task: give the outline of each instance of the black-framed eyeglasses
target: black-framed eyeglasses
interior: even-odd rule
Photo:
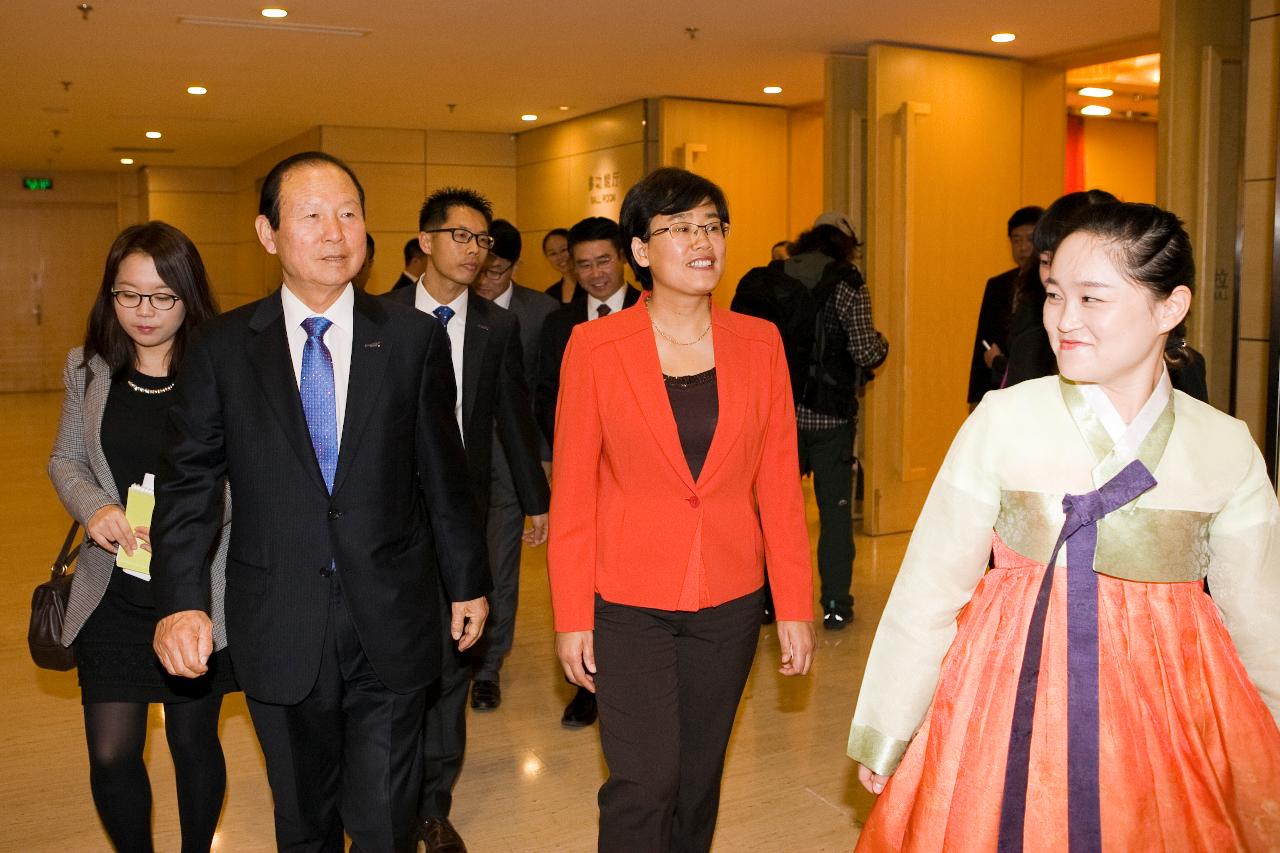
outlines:
[[[428,229],[422,233],[449,233],[455,243],[466,244],[474,239],[479,248],[487,250],[493,246],[494,238],[487,234],[477,234],[465,228],[458,227],[456,228],[446,228]]]
[[[687,222],[678,222],[668,226],[654,230],[644,237],[644,242],[662,233],[667,233],[672,239],[678,242],[691,242],[697,237],[696,232],[701,230],[710,238],[725,238],[729,231],[729,223],[720,221],[714,221],[700,225]]]
[[[145,298],[153,308],[161,311],[171,310],[181,298],[177,295],[165,293],[142,294],[137,292],[126,290],[113,290],[111,293],[117,304],[126,308],[137,308]]]

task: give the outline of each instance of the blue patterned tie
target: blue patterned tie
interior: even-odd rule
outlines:
[[[432,312],[446,329],[450,320],[452,319],[456,312],[451,308],[447,306],[439,306]]]
[[[332,493],[338,455],[335,383],[332,356],[323,341],[324,335],[333,322],[325,317],[309,317],[300,324],[308,336],[303,349],[300,390],[301,399],[313,448],[328,491]]]

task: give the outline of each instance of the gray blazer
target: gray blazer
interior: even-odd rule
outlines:
[[[59,497],[66,509],[83,526],[96,511],[107,505],[123,505],[101,445],[100,431],[111,382],[108,364],[95,354],[87,368],[92,377],[86,389],[82,347],[70,350],[63,372],[65,394],[56,440],[48,465],[48,473]],[[100,602],[107,588],[115,562],[114,556],[94,544],[86,530],[73,579],[62,637],[63,644],[69,646]],[[228,489],[225,499],[223,529],[211,567],[211,592],[209,610],[214,625],[214,647],[219,650],[227,645],[224,611],[225,567],[230,536],[230,497]]]

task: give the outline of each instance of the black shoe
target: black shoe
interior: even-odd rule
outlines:
[[[460,836],[447,818],[419,819],[416,836],[418,848],[426,853],[466,853],[466,847]]]
[[[579,686],[576,694],[566,707],[562,716],[562,725],[566,727],[575,728],[587,727],[594,723],[597,717],[597,704],[595,694]]]
[[[472,686],[470,705],[473,710],[482,711],[496,710],[501,703],[501,693],[499,683],[491,680],[475,680]]]
[[[836,600],[830,600],[824,603],[824,610],[823,623],[824,629],[833,631],[842,630],[853,620],[853,611],[851,606],[837,604]]]

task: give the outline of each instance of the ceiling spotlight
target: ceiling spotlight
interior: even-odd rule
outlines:
[[[261,16],[269,18],[285,18],[288,14],[287,10],[280,8],[265,8],[261,10]]]
[[[773,85],[763,87],[763,93],[772,95],[781,94],[783,90],[781,86]]]
[[[1104,98],[1111,97],[1115,92],[1111,89],[1102,87],[1088,86],[1078,90],[1078,94],[1085,97],[1098,98]]]
[[[120,164],[128,166],[134,164],[134,158],[125,157],[120,159]]]
[[[993,43],[1006,43],[1013,42],[1016,38],[1016,34],[1005,32],[1003,33],[999,33],[993,34],[990,38]]]
[[[1095,104],[1085,105],[1081,110],[1081,114],[1088,116],[1106,116],[1111,114],[1112,110],[1106,106]]]
[[[566,111],[570,110],[570,107],[566,105],[562,105],[557,108],[561,111]]]
[[[162,133],[158,131],[146,131],[145,136],[149,139],[158,139],[162,138]]]
[[[186,90],[188,94],[195,95],[205,95],[208,91],[206,87],[197,85],[188,86]]]
[[[529,122],[538,121],[538,115],[529,113],[531,114],[524,114],[520,117],[522,121]]]

